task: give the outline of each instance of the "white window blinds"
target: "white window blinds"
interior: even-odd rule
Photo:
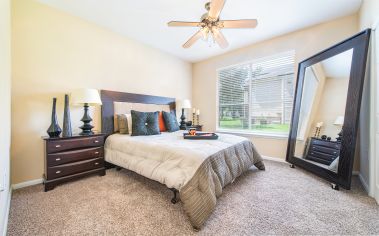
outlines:
[[[218,125],[220,129],[245,130],[262,132],[267,133],[288,133],[291,117],[294,92],[294,70],[295,66],[294,61],[295,51],[290,51],[250,62],[221,69],[218,72],[218,108],[219,120]]]

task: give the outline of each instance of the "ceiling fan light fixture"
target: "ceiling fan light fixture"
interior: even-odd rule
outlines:
[[[207,41],[209,36],[209,32],[210,34],[209,29],[208,27],[204,27],[201,29],[202,33],[202,39],[203,41]]]
[[[202,15],[200,22],[194,22],[172,21],[168,23],[168,26],[173,27],[179,26],[200,27],[199,31],[192,36],[183,46],[183,48],[188,48],[192,46],[197,40],[201,39],[207,42],[210,47],[214,44],[217,43],[221,48],[225,48],[229,45],[225,37],[220,30],[226,28],[249,28],[251,29],[257,26],[257,19],[233,20],[220,20],[219,17],[222,10],[224,6],[226,0],[211,0],[210,2],[206,3],[205,7],[208,12]]]

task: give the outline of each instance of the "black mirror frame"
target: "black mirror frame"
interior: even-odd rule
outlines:
[[[325,179],[335,185],[340,186],[346,189],[350,189],[353,165],[356,146],[360,110],[365,76],[371,29],[367,29],[319,53],[299,63],[298,71],[290,130],[287,149],[286,161],[309,171]],[[317,63],[333,56],[337,55],[353,48],[352,66],[351,67],[345,113],[345,118],[343,126],[343,136],[341,144],[340,158],[338,168],[338,173],[329,170],[313,164],[302,159],[294,156],[301,103],[304,78],[306,68]]]

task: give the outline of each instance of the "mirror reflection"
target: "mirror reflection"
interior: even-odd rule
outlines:
[[[305,72],[301,103],[299,119],[297,130],[297,140],[295,148],[295,156],[332,171],[337,172],[340,157],[341,141],[343,138],[343,127],[345,110],[352,60],[353,49],[349,50],[334,56],[306,68]]]

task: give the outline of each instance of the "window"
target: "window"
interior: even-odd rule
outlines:
[[[294,61],[295,51],[291,51],[251,62],[225,68],[218,70],[218,126],[219,130],[227,130],[271,134],[288,134],[292,111],[292,106],[294,94],[294,70],[295,66]]]

